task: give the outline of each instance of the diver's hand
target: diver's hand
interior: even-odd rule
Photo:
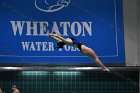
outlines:
[[[47,34],[48,37],[58,37],[58,35],[56,34]]]
[[[50,37],[50,34],[47,34],[48,37]]]

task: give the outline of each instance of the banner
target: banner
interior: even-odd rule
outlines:
[[[47,37],[47,34],[50,33],[61,35],[65,38],[69,37],[73,37],[77,39],[87,46],[93,49],[99,57],[103,63],[117,64],[124,63],[125,61],[124,39],[123,24],[122,0],[27,0],[1,0],[0,5],[0,13],[1,11],[0,18],[0,63],[28,63],[35,64],[33,63],[43,64],[49,64],[47,63],[56,64],[81,64],[81,63],[85,64],[94,63],[93,59],[90,58],[84,55],[76,48],[64,45],[64,48],[60,49],[57,48],[57,41],[51,38]]]

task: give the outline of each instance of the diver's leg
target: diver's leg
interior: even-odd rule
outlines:
[[[104,71],[110,71],[100,60],[96,54],[92,49],[87,47],[83,45],[81,46],[82,52],[83,54],[87,55],[87,56],[92,58],[92,60],[93,58],[97,65],[99,65],[103,70]]]

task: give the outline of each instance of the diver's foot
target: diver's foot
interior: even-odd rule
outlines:
[[[107,68],[103,69],[103,71],[105,71],[109,72],[111,71]]]

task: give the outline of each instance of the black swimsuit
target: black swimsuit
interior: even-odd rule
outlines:
[[[81,47],[83,44],[74,38],[73,37],[69,37],[72,41],[75,46],[76,44],[78,48],[81,52]],[[57,43],[58,47],[56,48],[63,48],[64,45],[66,45],[65,42],[60,41],[60,42]]]
[[[73,37],[69,37],[73,42],[74,45],[75,43],[80,51],[81,51],[81,47],[83,44],[74,38]]]

